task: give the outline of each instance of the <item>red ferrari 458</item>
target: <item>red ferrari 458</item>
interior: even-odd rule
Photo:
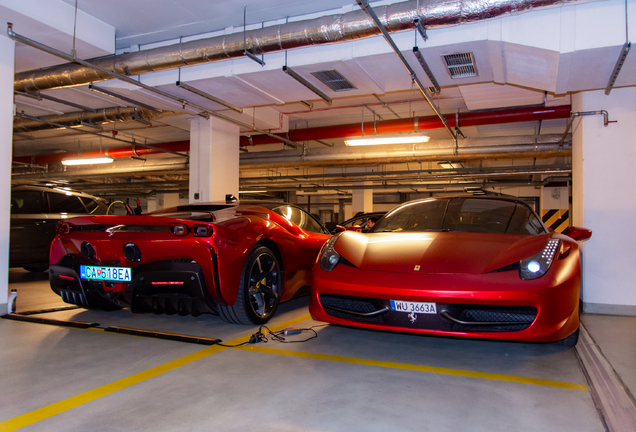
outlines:
[[[579,324],[580,268],[578,241],[590,239],[591,231],[581,228],[570,227],[566,235],[549,231],[533,211],[521,200],[484,197],[454,197],[411,201],[399,206],[380,219],[368,234],[346,231],[325,243],[313,267],[310,312],[314,319],[331,323],[375,329],[452,336],[546,342],[558,341],[567,346],[574,346],[578,340]]]
[[[301,208],[288,204],[272,202],[242,202],[237,204],[213,204],[185,205],[144,215],[116,216],[88,216],[69,219],[58,224],[58,234],[51,245],[49,279],[52,289],[66,302],[89,308],[107,309],[130,307],[133,312],[148,312],[185,315],[217,312],[226,322],[248,324],[264,324],[274,315],[279,302],[291,299],[301,288],[310,285],[311,266],[321,247],[330,236],[319,222]]]

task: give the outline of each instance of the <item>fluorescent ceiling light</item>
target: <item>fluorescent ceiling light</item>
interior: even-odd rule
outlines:
[[[461,162],[439,162],[438,165],[439,166],[444,169],[454,169],[463,168],[463,166]]]
[[[250,190],[246,191],[239,191],[239,194],[250,194],[263,193],[267,193],[267,191],[265,190]]]
[[[62,160],[62,165],[84,165],[95,164],[112,163],[114,158],[107,156],[99,156],[101,157],[87,158],[71,158]]]
[[[375,145],[388,144],[400,144],[423,143],[428,142],[430,138],[429,136],[420,135],[416,136],[392,137],[382,137],[354,139],[345,139],[345,145],[350,146]]]

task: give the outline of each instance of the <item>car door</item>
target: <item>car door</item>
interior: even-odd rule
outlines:
[[[27,266],[31,264],[41,264],[48,263],[49,246],[51,241],[47,233],[47,229],[50,224],[47,217],[48,205],[42,191],[36,190],[14,190],[11,196],[11,219],[10,242],[10,267]]]

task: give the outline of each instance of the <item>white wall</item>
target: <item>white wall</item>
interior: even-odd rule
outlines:
[[[0,315],[4,315],[7,311],[8,285],[8,265],[10,220],[11,172],[13,125],[13,91],[15,43],[7,37],[0,35],[0,153],[6,156],[0,159],[0,174],[6,181],[0,181]]]
[[[632,273],[636,252],[636,169],[636,87],[614,89],[608,97],[602,90],[575,94],[573,98],[573,111],[585,111],[608,110],[610,123],[606,128],[603,124],[603,117],[599,115],[587,116],[575,120],[573,131],[573,225],[586,227],[593,231],[592,238],[583,244],[582,262],[583,266],[582,298],[585,304],[584,310],[591,312],[636,315],[636,285]]]

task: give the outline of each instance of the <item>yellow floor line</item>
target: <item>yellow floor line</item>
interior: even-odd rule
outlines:
[[[587,386],[579,384],[550,380],[531,378],[509,375],[463,370],[393,362],[364,359],[349,357],[293,351],[284,350],[250,345],[234,348],[235,349],[280,355],[314,359],[381,367],[447,375],[459,376],[491,380],[510,382],[584,391],[588,391]]]
[[[227,349],[218,345],[214,345],[209,347],[169,362],[94,389],[32,411],[0,423],[0,432],[10,432],[22,428],[102,397],[160,375]],[[309,319],[309,313],[270,327],[272,331],[279,330]],[[251,333],[223,343],[230,345],[240,344],[249,340]]]

